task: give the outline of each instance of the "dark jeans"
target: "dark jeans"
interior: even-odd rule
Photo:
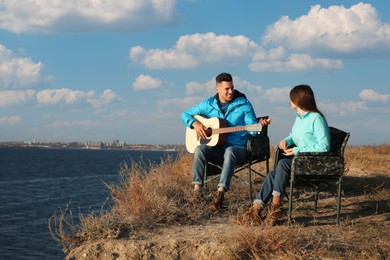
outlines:
[[[292,158],[286,158],[280,160],[277,164],[275,170],[271,171],[267,174],[265,178],[262,186],[258,194],[255,199],[254,203],[260,203],[263,209],[271,198],[273,196],[277,196],[281,197],[285,191],[288,184],[290,178],[291,170]]]
[[[221,186],[228,190],[230,185],[231,180],[234,173],[234,169],[237,164],[241,164],[247,162],[247,151],[245,147],[232,146],[225,149],[221,147],[211,147],[203,144],[196,147],[194,154],[193,175],[192,184],[197,184],[204,185],[204,172],[206,165],[208,161],[212,163],[222,165],[222,168],[220,180],[218,186],[219,187]]]

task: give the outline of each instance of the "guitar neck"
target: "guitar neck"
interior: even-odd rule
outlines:
[[[212,133],[213,135],[216,134],[224,134],[233,132],[237,132],[247,130],[247,126],[235,126],[231,127],[227,127],[223,128],[212,129]]]

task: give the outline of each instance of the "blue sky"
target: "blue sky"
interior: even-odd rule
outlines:
[[[328,124],[352,133],[349,144],[360,145],[390,143],[390,1],[270,1],[248,0],[244,1],[156,0],[82,0],[34,0],[2,0],[0,6],[0,141],[109,141],[118,139],[130,143],[184,144],[185,128],[180,119],[181,112],[216,92],[214,77],[221,72],[230,72],[234,77],[235,88],[245,93],[252,103],[257,115],[270,115],[273,119],[269,132],[272,144],[276,144],[289,133],[296,114],[289,106],[288,92],[293,86],[304,83],[311,85],[315,92],[318,105],[327,118]]]

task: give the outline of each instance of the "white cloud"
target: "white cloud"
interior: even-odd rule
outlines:
[[[211,32],[204,34],[197,34],[181,36],[174,47],[170,49],[151,49],[147,50],[140,46],[132,47],[129,52],[129,57],[132,62],[141,64],[150,69],[165,69],[169,68],[182,69],[194,68],[201,64],[220,63],[234,63],[252,56],[260,48],[257,44],[246,37],[241,35],[236,36],[220,35],[218,36]]]
[[[367,101],[382,102],[386,102],[390,100],[390,94],[380,94],[371,89],[363,89],[359,94],[361,101],[347,101],[339,103],[329,102],[319,102],[319,107],[324,107],[324,109],[327,112],[343,116],[359,113],[366,111],[370,111],[371,113],[375,111],[379,111],[387,114],[390,112],[388,106],[368,106]]]
[[[75,91],[70,89],[64,88],[60,89],[49,89],[43,90],[37,93],[37,102],[42,105],[55,105],[61,103],[69,104],[73,104],[83,99],[95,97],[95,92],[93,91],[87,91],[89,92],[81,91]]]
[[[216,86],[215,79],[212,79],[207,82],[202,84],[203,83],[195,82],[190,82],[186,84],[186,94],[189,95],[193,95],[197,94],[204,95],[214,95],[216,92]]]
[[[390,94],[381,94],[371,89],[365,89],[361,91],[359,95],[362,100],[369,101],[373,101],[386,102],[390,100]]]
[[[264,96],[271,102],[284,103],[288,103],[289,101],[289,94],[291,90],[291,87],[285,87],[283,88],[273,88],[265,90]]]
[[[14,125],[18,123],[22,120],[22,117],[20,116],[10,116],[8,117],[1,117],[0,120],[0,126]]]
[[[111,89],[107,89],[99,96],[95,96],[89,97],[87,98],[87,102],[91,104],[93,107],[97,108],[101,108],[115,101],[120,100],[121,100],[119,96],[112,90]]]
[[[98,96],[95,91],[85,91],[73,90],[65,88],[60,89],[48,89],[38,92],[36,96],[38,104],[43,105],[60,105],[64,104],[68,105],[83,101],[87,102],[97,109],[103,106],[107,105],[112,102],[120,99],[112,90],[108,89],[104,90],[102,95]]]
[[[345,102],[340,103],[326,102],[319,102],[319,106],[320,108],[324,108],[325,114],[330,113],[336,114],[339,115],[344,116],[357,113],[364,111],[368,109],[365,102],[363,101],[347,101]]]
[[[4,0],[0,2],[0,28],[6,30],[16,33],[53,33],[72,31],[92,31],[96,30],[119,31],[137,31],[149,28],[153,26],[163,26],[172,23],[176,18],[175,8],[176,0],[129,0],[125,1],[119,0],[85,0],[81,1],[75,0],[69,0],[65,1],[61,0],[25,0],[16,2],[13,0]]]
[[[5,91],[0,91],[0,107],[8,106],[10,105],[21,104],[29,100],[33,99],[35,95],[35,91],[33,90],[22,90],[18,91],[14,90],[3,90]]]
[[[154,78],[148,75],[140,74],[135,80],[132,86],[133,86],[134,90],[138,91],[141,90],[156,89],[161,87],[162,85],[162,80],[158,78]]]
[[[39,83],[41,79],[40,73],[43,67],[43,64],[39,62],[35,63],[29,58],[23,58],[15,56],[11,51],[7,49],[4,45],[0,44],[0,88],[23,87]]]
[[[192,97],[176,98],[159,100],[157,103],[157,107],[161,109],[166,110],[183,111],[193,106],[201,101],[206,98],[203,96],[190,96]]]
[[[258,94],[260,94],[263,92],[263,88],[260,86],[252,83],[245,80],[240,79],[239,77],[235,76],[233,80],[234,80],[234,85],[235,89],[236,89],[244,94],[248,91],[249,92],[254,92]]]
[[[67,121],[56,121],[52,123],[47,125],[48,127],[53,128],[71,128],[76,127],[84,129],[92,129],[99,126],[101,124],[100,122],[96,122],[89,120],[82,120],[78,121],[74,120],[75,121],[69,120],[65,120]]]
[[[343,68],[343,62],[340,58],[340,54],[360,53],[358,55],[367,55],[367,53],[385,53],[390,54],[390,25],[382,23],[376,9],[369,4],[360,3],[348,8],[341,6],[331,6],[327,8],[322,8],[318,5],[312,7],[308,14],[292,20],[288,17],[283,17],[269,27],[263,36],[264,47],[242,35],[235,36],[219,35],[213,33],[185,35],[180,37],[172,48],[166,49],[146,49],[141,46],[136,46],[130,49],[129,58],[133,63],[142,65],[149,69],[188,69],[207,64],[222,63],[226,65],[244,62],[251,57],[253,62],[248,65],[250,70],[258,72],[271,71],[286,71],[331,70]],[[264,48],[268,43],[272,43],[274,48],[268,50]]]
[[[348,8],[341,6],[331,6],[328,8],[322,8],[318,5],[313,6],[308,14],[293,20],[286,16],[283,17],[275,23],[269,26],[263,38],[264,42],[285,46],[293,50],[314,51],[319,49],[324,51],[329,51],[341,53],[348,53],[365,50],[381,52],[388,52],[390,49],[390,25],[382,23],[376,9],[369,4],[359,3]]]
[[[267,71],[304,71],[316,69],[328,69],[326,70],[335,69],[339,69],[343,67],[343,62],[340,60],[320,58],[314,58],[306,54],[292,54],[285,58],[280,57],[279,56],[280,60],[273,60],[275,59],[267,60],[255,61],[249,64],[249,68],[254,71],[260,72]]]

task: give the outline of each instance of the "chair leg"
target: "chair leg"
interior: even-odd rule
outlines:
[[[337,202],[337,210],[336,223],[339,224],[340,224],[340,218],[341,202],[341,188],[342,180],[342,176],[340,176],[340,177],[337,183],[338,183],[338,193],[337,197],[338,195]]]
[[[288,225],[290,225],[291,224],[292,210],[293,191],[294,176],[295,175],[291,174],[290,185],[290,191],[289,202],[288,219]]]
[[[249,188],[248,192],[249,198],[250,203],[252,203],[252,178],[251,173],[252,175],[251,170],[251,163],[248,163],[248,182]]]
[[[204,178],[203,190],[204,194],[208,194],[209,191],[208,186],[208,182],[209,182],[208,178],[207,173],[205,173]]]
[[[315,189],[315,193],[314,204],[314,212],[317,213],[317,209],[319,194],[319,187]]]

